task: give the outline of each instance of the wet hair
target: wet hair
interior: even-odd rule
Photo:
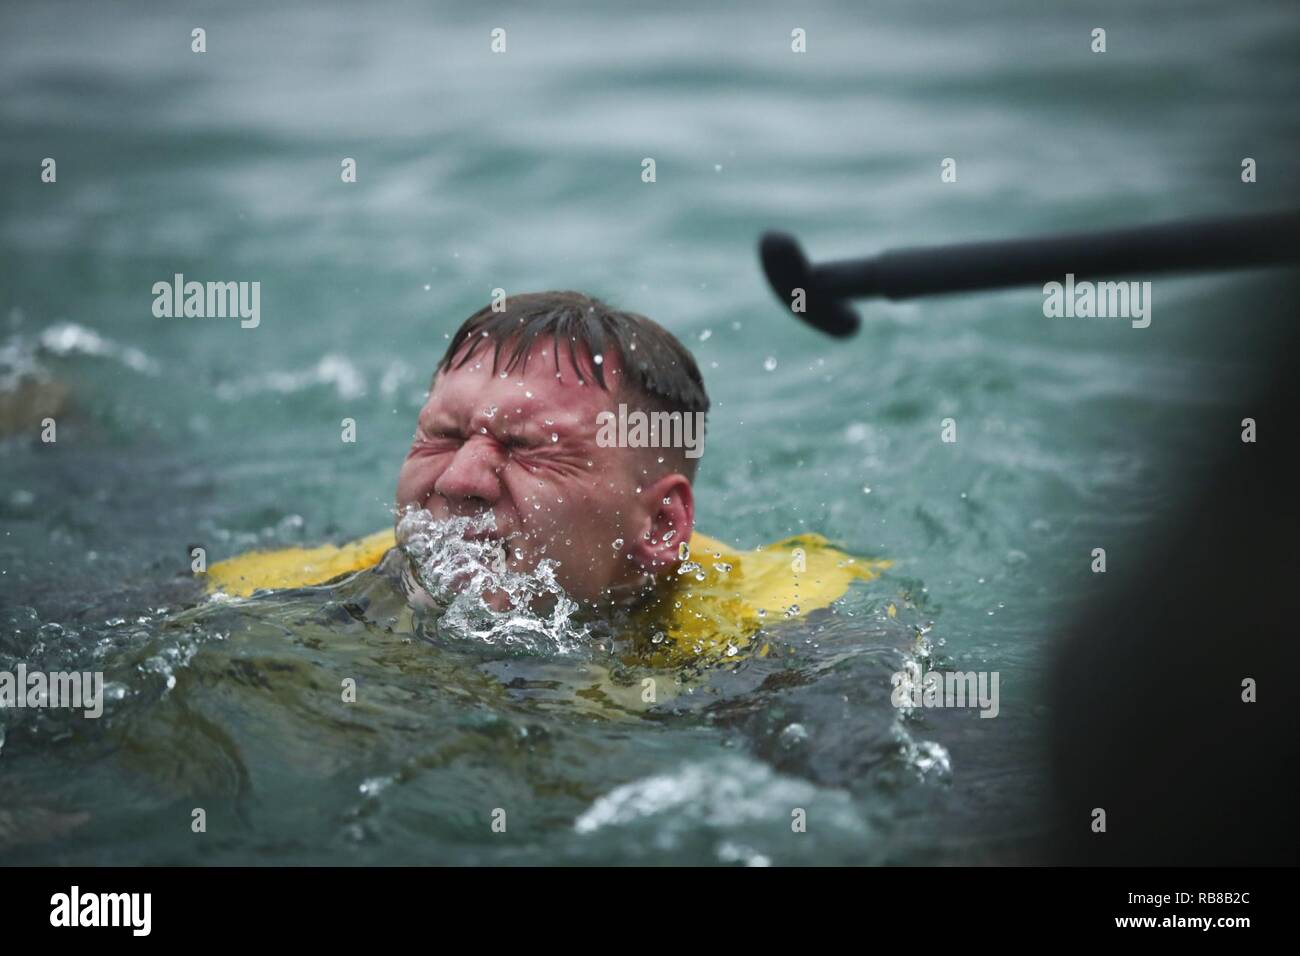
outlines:
[[[633,399],[627,404],[653,412],[707,413],[710,404],[698,366],[690,353],[674,335],[645,316],[616,309],[594,297],[572,291],[552,291],[509,296],[501,312],[486,306],[467,318],[457,331],[437,367],[437,373],[457,369],[469,362],[484,346],[492,346],[492,373],[524,371],[537,346],[549,340],[558,372],[560,349],[565,348],[574,367],[585,380],[592,377],[603,390],[610,391],[603,365],[595,362],[592,357],[616,353],[622,370],[620,389]],[[679,456],[689,473],[693,475],[696,460]]]

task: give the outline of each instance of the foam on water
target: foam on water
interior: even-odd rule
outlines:
[[[41,359],[87,356],[114,361],[133,371],[152,376],[159,375],[160,364],[140,349],[119,343],[90,329],[72,322],[62,322],[49,327],[34,336],[25,336],[17,332],[0,342],[0,391],[14,388],[24,379],[43,381],[50,380],[51,372]],[[22,314],[15,310],[10,319],[11,327],[22,324]]]

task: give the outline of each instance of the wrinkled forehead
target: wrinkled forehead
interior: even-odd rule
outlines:
[[[616,349],[607,354],[593,355],[580,343],[547,337],[534,343],[526,354],[513,364],[514,343],[506,341],[496,353],[496,343],[485,338],[465,343],[448,367],[435,375],[429,397],[429,405],[456,406],[467,403],[494,403],[516,414],[539,414],[549,410],[594,418],[598,412],[616,405],[622,384],[623,367]],[[603,376],[605,387],[601,387],[596,370]]]

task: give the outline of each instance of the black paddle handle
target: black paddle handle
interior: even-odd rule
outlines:
[[[1068,272],[1078,280],[1109,276],[1231,269],[1295,264],[1300,258],[1300,211],[1246,217],[1196,220],[1102,232],[893,250],[874,257],[809,264],[792,236],[772,232],[762,238],[760,248],[764,268],[772,288],[789,308],[798,288],[804,290],[805,310],[796,314],[828,334],[843,336],[855,333],[860,321],[844,299],[880,296],[896,300],[926,295],[1063,281]]]

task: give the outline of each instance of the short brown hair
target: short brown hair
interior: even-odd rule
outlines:
[[[500,312],[487,305],[470,316],[458,329],[438,365],[437,372],[461,368],[488,342],[492,347],[493,374],[524,370],[535,345],[549,337],[553,343],[557,368],[563,342],[575,369],[587,368],[603,390],[609,391],[602,366],[589,358],[616,352],[624,372],[623,386],[653,411],[707,413],[710,404],[700,371],[692,355],[673,334],[643,315],[615,309],[598,299],[575,291],[550,291],[509,296]],[[685,463],[693,474],[695,461],[689,458]]]

